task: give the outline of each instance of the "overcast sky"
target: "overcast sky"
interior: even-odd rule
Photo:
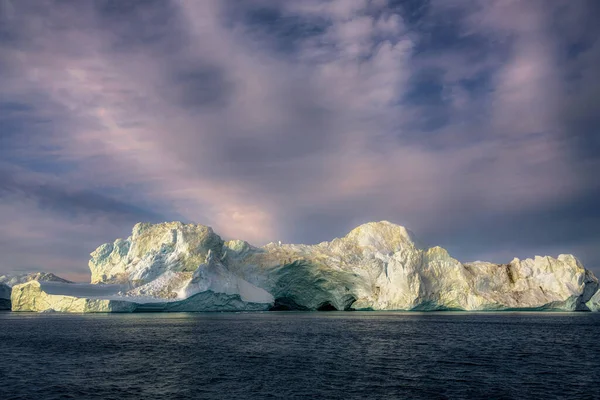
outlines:
[[[409,227],[425,244],[445,246],[456,259],[507,262],[516,257],[573,253],[598,274],[600,267],[600,0],[461,1],[311,0],[84,1],[0,0],[0,273],[40,270],[87,281],[89,253],[102,243],[129,236],[134,222],[176,220],[210,225],[225,238],[241,238],[259,246],[271,241],[315,243],[341,236],[356,225],[373,220],[388,220]]]

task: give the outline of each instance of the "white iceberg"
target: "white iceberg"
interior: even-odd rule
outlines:
[[[540,257],[497,264],[483,262],[461,263],[441,247],[424,248],[417,243],[412,233],[405,228],[385,221],[364,224],[354,229],[344,237],[314,245],[272,243],[260,248],[240,240],[223,241],[209,226],[176,222],[157,224],[136,224],[129,238],[102,245],[92,253],[89,265],[92,275],[92,287],[104,287],[105,293],[88,291],[88,287],[42,283],[25,291],[13,292],[13,310],[43,311],[44,307],[58,311],[86,312],[91,311],[231,311],[276,309],[323,310],[549,310],[599,310],[598,280],[574,256]],[[67,301],[43,296],[62,296],[69,297],[74,306],[66,306]],[[37,296],[45,298],[46,303],[38,301]]]

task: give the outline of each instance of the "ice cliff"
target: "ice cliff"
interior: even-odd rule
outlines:
[[[175,222],[156,224],[135,224],[131,237],[102,245],[92,253],[89,265],[92,275],[90,286],[108,286],[121,288],[111,295],[67,294],[74,284],[27,283],[13,287],[12,297],[13,310],[18,311],[130,311],[142,310],[179,311],[288,310],[507,310],[513,309],[542,310],[599,310],[598,280],[571,255],[514,260],[506,264],[495,264],[483,262],[460,263],[441,247],[423,248],[417,244],[412,233],[405,228],[385,221],[362,224],[343,237],[315,245],[277,244],[255,247],[241,240],[224,241],[208,226]],[[63,288],[65,300],[56,297]]]

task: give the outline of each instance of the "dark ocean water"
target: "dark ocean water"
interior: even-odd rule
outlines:
[[[600,313],[415,313],[367,312],[293,313],[267,312],[263,313],[131,314],[84,315],[0,313],[0,399],[244,399],[248,398],[417,399],[472,398],[499,399],[600,399]]]

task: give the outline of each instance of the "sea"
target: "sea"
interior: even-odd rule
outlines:
[[[545,313],[523,312],[473,313],[459,312],[264,312],[242,313],[42,314],[2,312],[0,316],[0,399],[277,399],[600,399],[600,313]]]

